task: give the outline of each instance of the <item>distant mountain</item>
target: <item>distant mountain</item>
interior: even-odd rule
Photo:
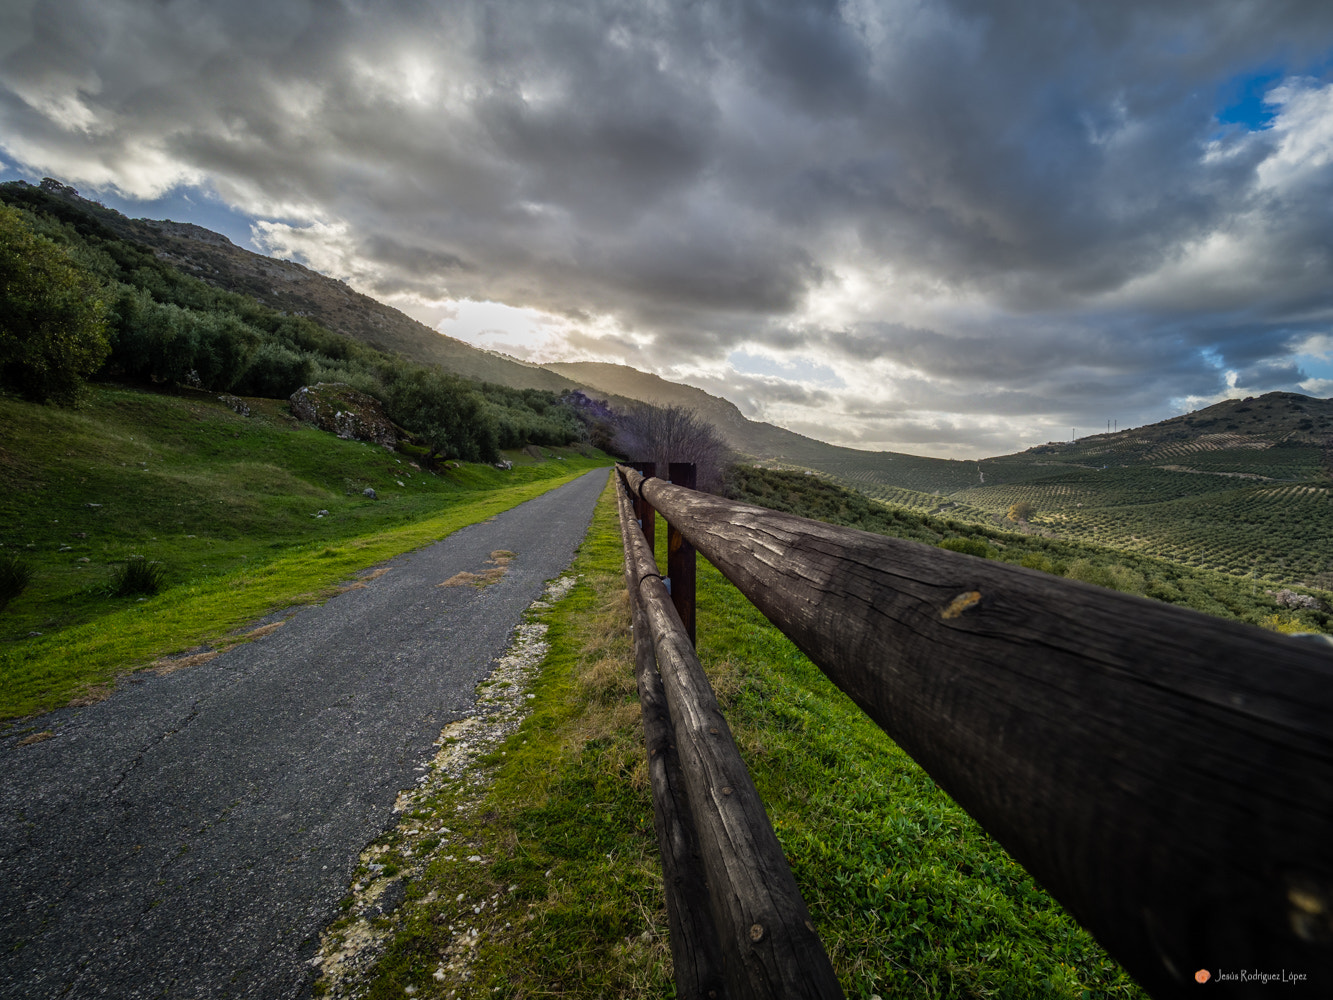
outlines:
[[[558,391],[579,388],[622,407],[628,400],[689,407],[714,424],[733,449],[745,457],[772,465],[812,469],[855,483],[901,488],[941,496],[978,486],[1027,481],[1049,474],[1049,466],[1153,465],[1188,464],[1189,456],[1212,455],[1210,468],[1236,454],[1253,456],[1264,449],[1303,446],[1302,469],[1333,439],[1333,402],[1285,392],[1225,402],[1153,425],[1038,446],[1016,454],[977,461],[964,461],[837,447],[771,424],[749,420],[728,400],[622,365],[587,362],[536,365],[481,349],[442,334],[388,306],[297,263],[269,257],[237,247],[227,237],[190,223],[134,219],[78,195],[74,189],[47,179],[41,190],[121,236],[151,247],[161,260],[225,290],[249,295],[270,306],[309,318],[369,345],[466,376],[512,387]]]
[[[850,456],[865,454],[851,449],[839,448],[768,423],[749,420],[732,402],[693,387],[668,381],[625,365],[590,362],[545,364],[547,369],[578,383],[589,392],[645,402],[661,406],[676,405],[690,408],[714,425],[733,449],[749,457],[797,464],[834,458],[844,453]]]
[[[1289,392],[1273,392],[1257,397],[1226,400],[1205,408],[1149,425],[1081,438],[1073,442],[1052,442],[994,461],[1020,461],[1052,457],[1067,462],[1131,464],[1155,464],[1192,455],[1235,450],[1265,450],[1270,448],[1325,447],[1333,436],[1333,399],[1322,399]]]

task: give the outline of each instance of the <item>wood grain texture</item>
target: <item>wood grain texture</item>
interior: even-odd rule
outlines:
[[[667,528],[668,567],[667,576],[670,581],[670,592],[672,603],[680,617],[691,644],[697,648],[696,631],[696,572],[695,549],[683,536],[668,523]],[[669,466],[670,482],[688,489],[695,489],[697,471],[694,463],[680,463],[672,462]]]
[[[648,552],[655,553],[655,536],[656,514],[650,503],[637,490],[632,496],[635,513],[647,542]],[[652,462],[631,463],[633,469],[645,478],[651,478],[655,476],[656,464]]]
[[[654,826],[660,850],[676,995],[684,1000],[724,1000],[727,996],[716,928],[713,920],[701,854],[674,741],[669,710],[656,665],[652,639],[636,586],[638,576],[631,563],[628,532],[641,533],[628,495],[618,481],[617,492],[622,538],[626,539],[625,575],[629,591],[635,651],[635,673],[640,702],[654,814]]]
[[[843,994],[764,808],[642,536],[626,530],[627,560],[651,635],[707,879],[711,911],[718,931],[725,977],[730,996],[737,998],[841,998]]]
[[[1157,998],[1181,996],[1198,988],[1192,977],[1199,968],[1285,970],[1303,973],[1319,995],[1333,995],[1333,660],[1323,647],[1225,620],[1012,566],[698,494],[654,479],[642,483],[643,493],[693,544],[1057,898]]]

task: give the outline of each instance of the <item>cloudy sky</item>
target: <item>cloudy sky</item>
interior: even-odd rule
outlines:
[[[619,361],[729,397],[749,415],[841,444],[943,455],[993,455],[1049,440],[1156,420],[1224,397],[1282,389],[1333,396],[1333,3],[1271,1],[852,0],[369,2],[351,0],[6,0],[0,7],[0,178],[54,176],[131,214],[198,221],[257,249],[310,263],[456,337],[529,359]]]

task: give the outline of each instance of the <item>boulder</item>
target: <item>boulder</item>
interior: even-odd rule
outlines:
[[[235,412],[244,417],[250,417],[250,409],[243,399],[233,395],[228,394],[224,394],[216,397]]]
[[[385,415],[379,401],[343,383],[319,383],[299,389],[288,398],[293,414],[300,420],[310,423],[343,439],[369,441],[392,450],[398,441],[394,425]]]

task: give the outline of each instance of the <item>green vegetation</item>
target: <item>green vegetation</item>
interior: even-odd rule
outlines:
[[[589,437],[577,410],[551,391],[511,389],[467,379],[389,355],[327,329],[311,319],[271,308],[248,296],[222,290],[161,260],[148,246],[121,237],[100,220],[93,208],[17,182],[0,186],[0,268],[0,374],[6,384],[44,399],[73,402],[84,379],[91,376],[157,386],[180,385],[283,400],[301,386],[323,381],[345,383],[387,404],[392,418],[429,445],[425,456],[491,461],[499,449],[536,445],[567,445]]]
[[[1324,607],[1291,609],[1276,602],[1274,593],[1260,581],[1220,573],[1206,567],[1091,543],[1009,531],[963,519],[968,507],[951,508],[948,519],[878,502],[820,477],[737,466],[728,481],[728,491],[735,499],[861,529],[925,542],[1127,592],[1282,631],[1330,631],[1333,594],[1307,588]],[[1328,503],[1326,497],[1305,492],[1291,499],[1291,523],[1273,526],[1276,548],[1284,537],[1279,531],[1295,531],[1302,513],[1298,500]],[[1318,522],[1307,531],[1326,533],[1331,523],[1326,513],[1306,513]],[[1035,521],[1044,524],[1055,501],[1049,495]],[[1227,533],[1217,531],[1208,543],[1218,548],[1229,543]],[[1178,533],[1189,523],[1175,513],[1170,523]],[[1208,522],[1201,518],[1197,528],[1201,538],[1208,539]],[[1190,497],[1188,501],[1207,511],[1205,500]],[[1313,558],[1326,556],[1327,546]],[[1274,513],[1283,508],[1272,506],[1266,509]]]
[[[559,460],[519,463],[510,471],[469,464],[432,474],[405,454],[342,439],[293,421],[282,402],[252,398],[245,418],[203,391],[168,396],[95,385],[86,406],[71,411],[0,395],[0,469],[7,487],[0,498],[0,576],[4,566],[28,566],[31,580],[0,617],[0,718],[53,708],[124,671],[205,643],[217,644],[246,623],[279,607],[326,596],[362,569],[512,506],[607,460],[566,448],[546,450]],[[126,572],[160,578],[160,594],[145,599],[117,578]]]
[[[61,246],[29,229],[21,212],[0,203],[0,380],[18,386],[35,401],[76,402],[86,378],[101,366],[110,349],[106,336],[106,307],[97,284]]]
[[[162,588],[165,578],[165,569],[160,562],[148,560],[140,555],[130,556],[121,566],[112,571],[111,594],[115,598],[142,595],[151,596],[157,594]]]
[[[0,612],[4,611],[10,602],[21,594],[31,582],[33,574],[31,566],[16,553],[0,551]]]
[[[567,598],[539,616],[550,624],[550,653],[535,685],[532,715],[485,760],[489,787],[476,798],[475,772],[413,809],[405,824],[424,830],[448,829],[450,840],[408,887],[408,903],[395,920],[382,922],[393,934],[368,996],[399,997],[411,985],[417,997],[482,996],[651,997],[672,995],[664,907],[632,664],[621,547],[614,503],[608,490],[574,565],[580,581]],[[1034,998],[1143,997],[1128,976],[944,793],[710,566],[701,560],[699,578],[699,651],[848,996]],[[379,862],[400,864],[402,839]],[[460,947],[477,930],[474,948]]]
[[[1261,397],[1228,401],[1150,426],[1034,447],[1023,453],[969,463],[879,453],[808,463],[811,470],[889,505],[982,525],[1011,527],[1020,519],[1040,534],[1143,554],[1272,585],[1288,584],[1333,589],[1333,498],[1330,494],[1333,462],[1333,402],[1290,393],[1271,393]],[[1032,517],[1009,517],[1025,505]]]

